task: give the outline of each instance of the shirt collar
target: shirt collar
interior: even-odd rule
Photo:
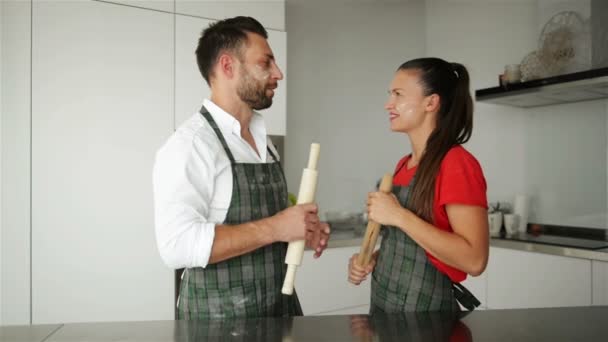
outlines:
[[[203,104],[209,112],[223,134],[231,133],[241,138],[241,126],[239,121],[233,116],[218,106],[209,99],[205,99]],[[265,156],[266,152],[266,139],[267,133],[264,119],[262,115],[254,111],[250,123],[250,130],[258,146],[257,146],[261,156]]]

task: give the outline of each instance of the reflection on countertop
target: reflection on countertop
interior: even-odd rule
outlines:
[[[123,322],[71,323],[52,326],[0,326],[0,341],[50,342],[55,341],[127,341],[131,342],[150,341],[265,341],[412,341],[523,341],[604,341],[608,335],[608,326],[606,322],[608,307],[586,307],[500,310],[483,310],[453,314],[436,312],[392,314],[316,316],[275,318],[223,319],[214,320]]]

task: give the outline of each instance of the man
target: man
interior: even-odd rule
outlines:
[[[260,23],[249,17],[236,17],[214,23],[203,31],[196,50],[197,62],[203,77],[211,88],[211,98],[204,101],[202,109],[183,124],[157,153],[154,174],[156,237],[161,257],[170,268],[185,268],[178,301],[178,318],[186,319],[302,315],[297,295],[285,296],[280,293],[285,273],[286,242],[305,239],[318,258],[326,247],[329,236],[329,225],[319,222],[316,204],[299,205],[288,208],[287,188],[276,150],[267,136],[262,116],[254,111],[271,107],[274,92],[283,76],[275,61],[267,40],[267,33]]]

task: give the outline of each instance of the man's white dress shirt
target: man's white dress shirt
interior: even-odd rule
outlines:
[[[158,248],[161,256],[166,265],[172,268],[195,267],[207,267],[215,234],[215,226],[224,222],[231,201],[232,189],[232,172],[229,159],[215,132],[205,118],[198,112],[180,126],[157,153],[153,173],[153,180],[155,215],[155,229]],[[263,116],[254,112],[250,124],[250,130],[260,155],[242,138],[240,123],[232,116],[209,100],[205,100],[204,105],[214,119],[237,163],[256,163],[275,162],[267,150],[267,145],[278,159],[278,153],[267,136]]]

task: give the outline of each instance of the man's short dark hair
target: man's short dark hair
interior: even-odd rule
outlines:
[[[247,43],[247,33],[255,33],[267,39],[268,35],[264,27],[255,19],[251,17],[237,16],[237,17],[226,19],[213,23],[203,31],[198,43],[196,52],[197,63],[202,76],[210,86],[210,77],[213,76],[213,69],[220,54],[226,51],[232,52],[241,57],[242,50],[243,45]]]

